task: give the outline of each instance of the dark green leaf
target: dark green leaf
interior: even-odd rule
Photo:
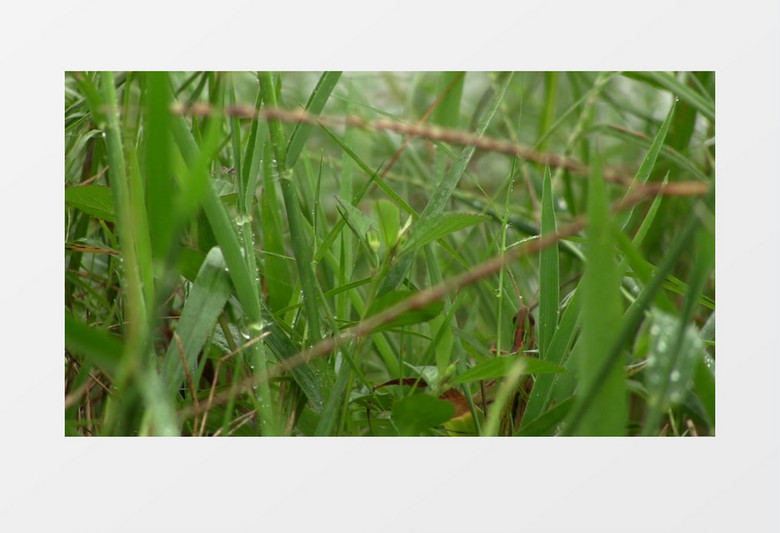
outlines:
[[[111,191],[108,187],[96,185],[87,185],[89,186],[65,188],[65,204],[78,209],[93,217],[111,222],[115,222],[115,209]]]
[[[392,416],[402,434],[411,436],[418,435],[421,431],[441,425],[455,415],[455,408],[451,403],[426,394],[415,394],[398,401],[393,405]]]
[[[443,308],[443,303],[440,301],[434,301],[420,309],[414,309],[406,312],[390,322],[379,327],[374,331],[381,331],[425,322],[440,314]],[[366,318],[378,314],[388,308],[413,295],[413,291],[398,290],[387,293],[379,298],[371,305],[366,313]]]
[[[459,213],[451,212],[435,214],[419,220],[417,224],[413,226],[407,239],[403,244],[401,253],[407,253],[457,231],[473,225],[483,221],[490,220],[490,216],[470,213]]]
[[[452,386],[475,381],[504,377],[511,367],[518,361],[523,361],[524,365],[523,374],[544,374],[566,372],[564,368],[536,358],[525,356],[502,356],[481,362],[457,376],[450,383]]]
[[[83,355],[89,363],[94,365],[110,375],[114,374],[118,366],[123,350],[122,339],[110,334],[102,329],[91,327],[75,319],[67,310],[65,316],[65,348],[74,353]]]

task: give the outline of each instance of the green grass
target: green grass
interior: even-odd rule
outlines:
[[[427,435],[714,435],[714,78],[708,73],[267,73],[73,73],[66,73],[65,112],[65,326],[66,435]]]

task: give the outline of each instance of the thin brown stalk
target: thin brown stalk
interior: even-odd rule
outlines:
[[[450,91],[463,75],[462,73],[452,80],[445,89],[434,101],[423,116],[417,123],[417,126],[422,126],[427,120],[439,104]],[[381,177],[384,178],[392,167],[396,162],[409,143],[413,136],[407,136],[403,143],[396,151],[387,164],[382,172]]]
[[[84,383],[74,391],[66,395],[64,402],[64,408],[66,410],[80,399],[93,385],[90,381],[87,381]]]
[[[267,332],[259,336],[251,339],[243,345],[232,352],[220,358],[217,362],[208,398],[201,422],[199,431],[197,432],[198,436],[203,436],[210,410],[213,404],[218,379],[221,367],[222,364],[230,358],[241,352],[241,351],[258,342],[270,334],[270,332]]]
[[[474,146],[478,149],[512,155],[524,160],[567,170],[576,174],[586,175],[589,171],[588,167],[577,161],[557,154],[541,152],[514,142],[483,136],[476,136],[469,132],[420,124],[411,124],[389,119],[368,120],[358,116],[337,117],[311,114],[303,110],[287,110],[276,108],[256,109],[250,106],[231,106],[219,109],[213,107],[207,103],[195,103],[189,106],[179,103],[171,106],[171,113],[182,115],[207,116],[224,116],[255,120],[277,120],[282,122],[301,123],[330,127],[348,126],[367,130],[395,132],[410,137],[421,137],[453,144]],[[632,177],[619,169],[603,168],[604,180],[629,184]]]

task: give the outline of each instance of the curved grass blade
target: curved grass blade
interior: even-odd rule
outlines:
[[[485,380],[505,377],[515,363],[520,362],[524,364],[522,374],[548,374],[566,372],[564,368],[536,358],[527,356],[501,356],[481,362],[455,377],[449,382],[452,386],[481,380]]]
[[[643,318],[646,310],[652,302],[656,292],[661,288],[666,277],[671,271],[695,235],[701,223],[699,213],[694,209],[675,239],[669,247],[667,253],[655,274],[625,314],[623,318],[619,332],[611,346],[608,355],[591,387],[581,393],[581,402],[575,408],[568,420],[566,432],[571,433],[575,431],[581,422],[583,414],[592,402],[600,385],[606,377],[610,369],[618,360],[624,347],[635,333]],[[715,196],[715,187],[712,183],[709,191],[703,200],[703,204],[709,207],[714,204]]]
[[[675,339],[660,339],[656,345],[656,359],[654,367],[658,368],[652,375],[659,378],[653,383],[656,394],[651,397],[650,407],[643,432],[646,435],[654,434],[663,411],[669,404],[681,401],[680,387],[685,387],[693,372],[695,362],[704,358],[704,349],[700,338],[690,323],[699,298],[715,264],[715,247],[714,236],[705,229],[701,229],[697,237],[697,253],[682,311],[675,328]],[[661,334],[669,330],[661,326]]]
[[[540,293],[539,308],[539,349],[540,359],[547,360],[547,351],[558,324],[559,304],[559,265],[558,246],[557,242],[540,252],[539,266],[540,272],[539,289]],[[541,232],[543,236],[556,232],[556,224],[550,170],[547,166],[544,173],[543,184],[541,223]]]
[[[216,247],[209,251],[191,288],[175,332],[182,341],[184,355],[190,374],[195,375],[197,368],[197,356],[211,335],[218,318],[232,290],[230,279],[220,248]],[[170,394],[174,394],[179,390],[185,375],[185,371],[177,342],[171,342],[163,359],[161,367],[164,382]]]
[[[462,150],[460,155],[451,168],[445,175],[434,191],[429,201],[420,216],[418,223],[423,222],[427,218],[442,211],[449,200],[467,166],[476,150],[476,146],[466,146]],[[482,137],[505,95],[512,78],[512,73],[506,73],[500,81],[486,111],[479,117],[479,123],[475,132],[475,137]],[[390,268],[378,291],[380,295],[396,288],[408,271],[414,259],[414,253],[401,258]]]
[[[91,327],[74,318],[67,309],[65,315],[65,346],[68,351],[83,355],[89,363],[95,366],[108,375],[113,375],[116,371],[120,362],[123,346],[121,339],[101,329]]]
[[[491,220],[489,216],[477,214],[449,212],[451,213],[439,213],[423,218],[421,217],[416,224],[412,227],[408,236],[401,248],[400,254],[412,252],[423,246],[446,236],[454,232],[484,221]]]
[[[648,409],[644,431],[645,436],[657,433],[657,426],[662,414],[673,405],[681,403],[685,398],[698,361],[703,360],[704,346],[695,329],[689,324],[686,328],[679,318],[660,311],[653,310],[650,329],[650,345],[648,353],[645,385],[649,394]],[[678,331],[683,328],[683,341],[677,341]]]
[[[440,314],[443,308],[443,302],[439,301],[435,301],[419,309],[413,309],[402,314],[393,320],[375,329],[375,332],[406,326],[428,321]],[[389,292],[378,298],[373,303],[366,312],[365,317],[367,318],[380,313],[386,309],[411,296],[414,292],[403,290],[398,290]]]
[[[318,116],[323,109],[337,83],[341,76],[342,72],[323,72],[304,109],[313,116]],[[313,128],[313,124],[301,122],[297,124],[290,137],[287,149],[287,154],[285,162],[285,168],[293,168]]]
[[[616,361],[612,361],[602,380],[598,371],[607,364],[608,350],[615,337],[615,325],[620,324],[622,312],[619,289],[620,278],[614,258],[610,218],[599,156],[595,155],[588,196],[588,211],[589,217],[585,273],[582,281],[583,299],[582,359],[578,364],[580,390],[595,390],[594,397],[584,412],[576,434],[583,435],[619,436],[625,434],[628,415],[627,396],[623,366]],[[583,399],[578,397],[574,403]]]
[[[675,75],[669,72],[657,72],[649,71],[638,73],[626,73],[628,77],[651,82],[665,89],[689,104],[693,107],[711,122],[715,122],[715,107],[714,102],[698,93],[695,90],[679,80]]]

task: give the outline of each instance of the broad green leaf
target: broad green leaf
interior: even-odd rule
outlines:
[[[536,418],[526,423],[522,423],[521,430],[514,435],[519,436],[543,436],[552,435],[560,422],[564,419],[571,409],[575,397],[570,397],[551,408]],[[527,409],[524,418],[528,415]]]
[[[220,248],[216,247],[209,251],[195,280],[185,304],[175,332],[181,340],[181,348],[175,338],[170,344],[162,364],[162,371],[166,387],[175,392],[181,386],[185,373],[182,363],[181,349],[191,375],[195,375],[198,354],[211,334],[218,318],[231,292],[232,286]]]
[[[647,387],[655,392],[650,396],[643,434],[652,435],[656,433],[661,417],[668,406],[681,402],[697,362],[702,360],[705,354],[703,343],[692,322],[694,312],[700,296],[715,264],[715,247],[714,236],[709,230],[706,223],[713,224],[711,212],[704,226],[698,233],[696,241],[696,252],[688,289],[679,317],[674,317],[674,323],[659,317],[650,329],[651,347],[648,359],[648,381],[652,381],[652,388],[649,383]],[[658,340],[653,344],[654,328]],[[700,213],[706,216],[706,210],[701,208]],[[667,332],[671,338],[663,337]],[[693,216],[701,216],[698,212]]]
[[[450,383],[452,386],[475,381],[504,377],[515,362],[522,361],[524,364],[523,374],[544,374],[565,372],[566,370],[559,366],[533,357],[523,356],[502,356],[481,362],[452,379]]]
[[[403,244],[401,253],[407,253],[462,229],[490,219],[487,215],[468,213],[449,212],[431,215],[423,219],[418,220],[417,224],[413,226],[408,237]]]
[[[613,244],[610,218],[605,187],[599,159],[596,154],[588,194],[588,219],[586,256],[587,260],[582,285],[584,299],[583,304],[582,359],[578,364],[580,392],[594,390],[592,400],[584,412],[576,434],[588,436],[620,436],[625,434],[628,415],[627,397],[623,364],[619,361],[608,361],[610,347],[614,342],[616,325],[620,324],[623,311],[620,298],[620,277],[613,254]],[[608,364],[607,374],[603,378],[599,371]],[[585,397],[578,397],[576,401],[584,403]]]
[[[574,433],[583,419],[585,413],[593,402],[598,392],[598,387],[607,376],[609,371],[620,359],[624,347],[634,335],[656,293],[679,260],[684,251],[688,249],[691,241],[700,227],[701,222],[699,209],[695,208],[688,217],[683,226],[667,249],[665,255],[654,276],[644,288],[623,317],[620,323],[616,337],[609,349],[608,356],[604,362],[604,366],[598,370],[598,378],[594,384],[580,392],[581,401],[575,405],[567,423],[566,434]],[[698,203],[712,210],[715,200],[715,187],[711,185],[706,197]]]
[[[360,239],[365,240],[368,238],[368,234],[371,229],[376,230],[378,225],[374,219],[350,203],[338,197],[336,199],[343,216],[347,223],[353,231]]]
[[[451,403],[426,394],[413,394],[394,403],[392,410],[392,417],[402,435],[414,436],[425,430],[441,425],[454,416],[455,408]]]
[[[685,398],[698,362],[704,360],[704,346],[695,328],[691,324],[685,329],[684,338],[679,350],[675,353],[674,348],[681,321],[675,316],[653,309],[649,331],[649,349],[648,353],[645,385],[650,395],[648,401],[651,408],[656,408],[660,411],[665,411],[672,405],[680,404]]]
[[[201,251],[190,248],[182,248],[179,253],[178,262],[178,271],[184,278],[192,282],[194,282],[206,257],[206,255]]]
[[[439,373],[437,367],[429,365],[421,366],[413,365],[406,361],[403,361],[404,365],[412,370],[418,377],[422,378],[431,390],[437,390],[439,383]]]
[[[278,209],[278,201],[275,188],[265,187],[261,195],[261,218],[262,224],[263,246],[265,253],[263,257],[263,272],[266,283],[269,307],[275,312],[288,305],[292,297],[293,289],[289,260],[286,256],[286,252],[283,240],[283,231]],[[266,183],[274,184],[271,180],[267,178]]]
[[[465,77],[466,72],[442,72],[440,76],[440,94],[444,94],[435,109],[432,119],[435,124],[445,127],[454,128],[458,127],[459,110],[462,96]],[[443,93],[448,90],[446,94]]]
[[[171,171],[170,157],[173,141],[171,133],[169,107],[173,97],[170,90],[169,74],[165,72],[149,72],[144,74],[149,89],[144,116],[144,147],[145,155],[144,192],[152,254],[155,259],[166,260],[170,247],[174,241],[174,234],[180,222],[174,208],[175,184]]]
[[[398,234],[400,226],[400,209],[392,202],[385,199],[380,199],[375,204],[375,208],[376,214],[379,220],[379,226],[384,244],[388,250],[394,246],[398,238]]]
[[[121,339],[101,329],[88,326],[76,319],[66,309],[65,316],[65,347],[70,352],[83,355],[88,363],[97,367],[109,375],[113,375],[116,371],[123,351],[123,344]]]
[[[373,331],[383,331],[389,329],[407,326],[425,322],[440,314],[443,308],[443,303],[440,301],[434,301],[420,309],[414,309],[406,312],[390,322],[381,326]],[[415,293],[411,291],[401,290],[397,290],[385,294],[377,299],[369,308],[366,313],[366,318],[377,314],[407,298]]]
[[[313,435],[318,436],[325,436],[333,434],[335,428],[341,411],[342,403],[345,392],[351,373],[351,369],[349,363],[343,362],[339,370],[338,375],[320,414],[318,423]]]
[[[693,380],[696,393],[703,406],[708,417],[710,426],[714,434],[715,420],[715,363],[713,358],[705,351],[696,365],[696,369],[694,373]]]
[[[114,203],[111,189],[105,186],[93,185],[89,185],[81,187],[73,187],[65,189],[65,204],[78,209],[93,217],[110,222],[116,222]]]
[[[474,423],[473,414],[469,411],[459,416],[454,417],[445,422],[444,426],[448,433],[453,436],[473,436],[478,434],[478,425]],[[484,425],[485,421],[484,413],[478,407],[476,410],[479,426]]]

